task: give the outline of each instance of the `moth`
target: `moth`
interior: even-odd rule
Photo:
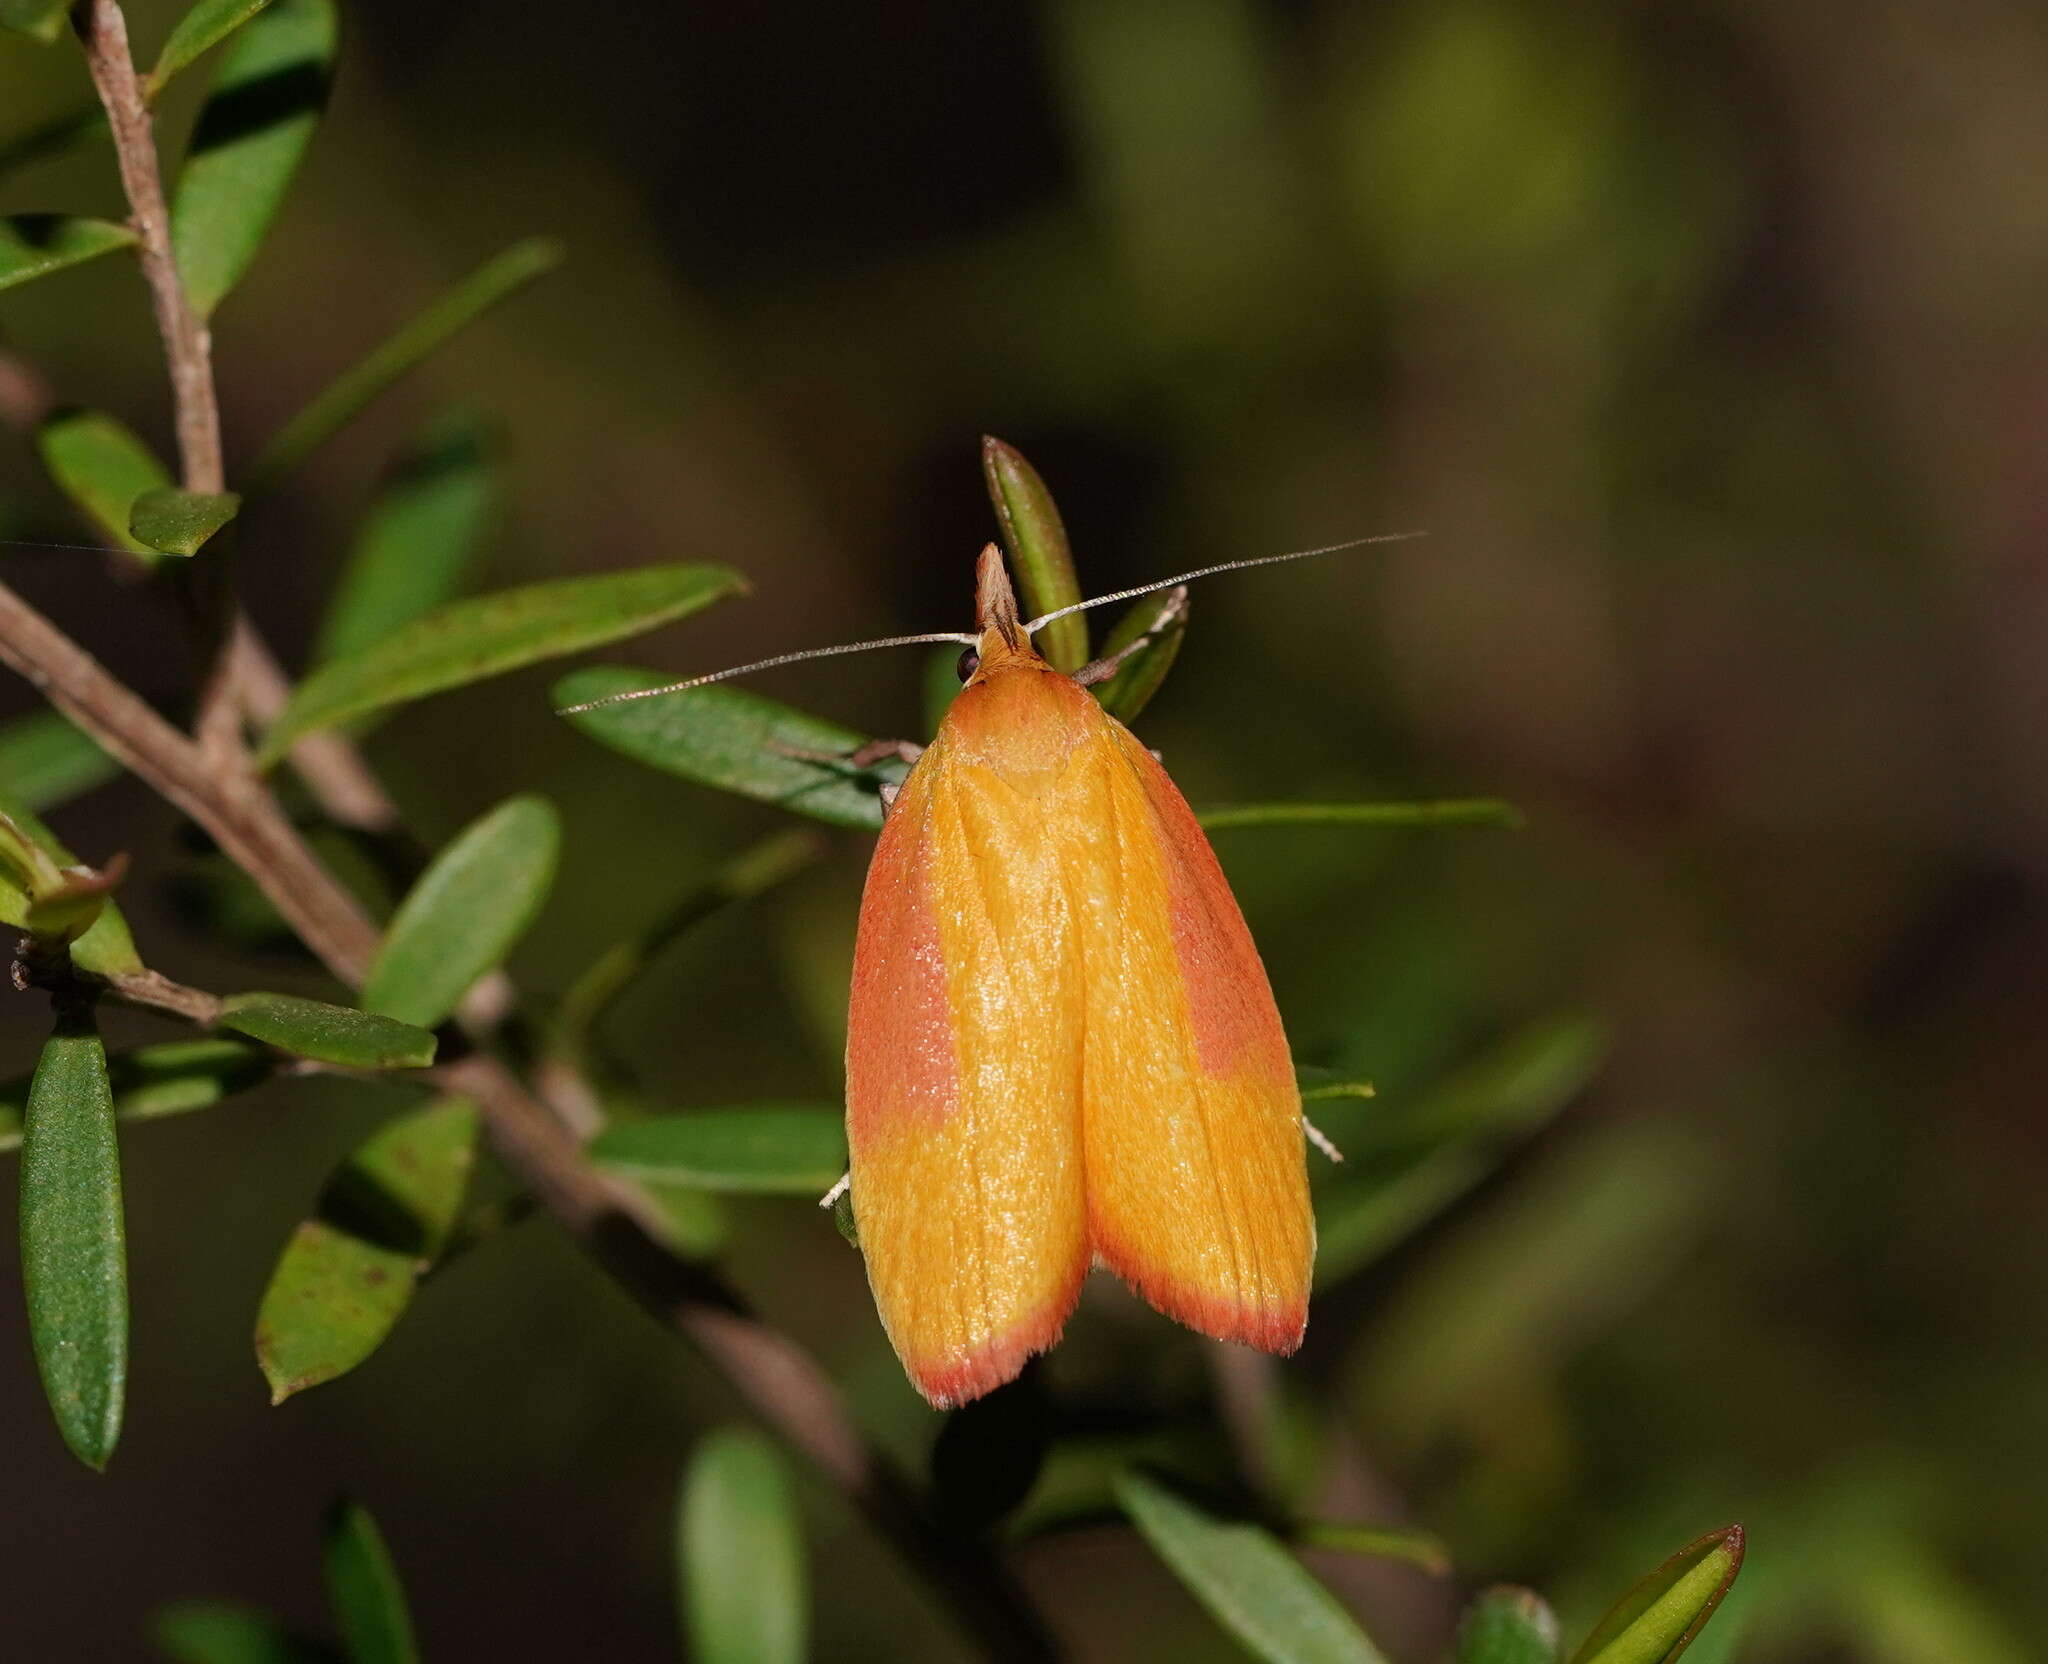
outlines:
[[[959,641],[962,689],[892,796],[865,881],[852,974],[846,1060],[848,1178],[866,1269],[882,1323],[913,1385],[936,1408],[956,1407],[995,1389],[1058,1341],[1092,1265],[1107,1266],[1159,1312],[1206,1335],[1284,1356],[1304,1338],[1315,1247],[1300,1099],[1286,1036],[1254,941],[1203,832],[1159,760],[1087,690],[1148,639],[1070,675],[1038,654],[1032,633],[1074,607],[1022,621],[1001,552],[991,544],[978,557],[975,632],[918,635],[797,653],[591,704],[678,691],[778,663],[883,645]],[[1196,576],[1333,551],[1320,549],[1230,563],[1077,604],[1090,606],[1174,587]]]

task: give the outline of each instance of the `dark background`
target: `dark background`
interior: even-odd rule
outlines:
[[[1429,539],[1207,584],[1177,674],[1142,725],[1193,800],[1501,793],[1528,813],[1522,834],[1301,829],[1218,834],[1302,1059],[1366,1072],[1397,1102],[1527,1018],[1595,1012],[1615,1048],[1595,1087],[1531,1152],[1385,1264],[1324,1296],[1290,1383],[1307,1383],[1351,1455],[1346,1506],[1410,1514],[1448,1535],[1465,1578],[1534,1581],[1580,1634],[1606,1597],[1696,1532],[1740,1518],[1751,1532],[1742,1659],[2017,1664],[2048,1649],[2035,1482],[2046,1470],[2042,1086],[2048,809],[2048,22],[2018,0],[1301,4],[1184,0],[586,7],[356,4],[332,109],[261,264],[216,320],[231,461],[443,285],[528,231],[565,239],[566,268],[462,339],[316,459],[244,562],[256,614],[295,659],[382,459],[427,416],[460,401],[504,422],[510,485],[480,584],[700,556],[744,567],[758,595],[613,656],[694,671],[792,647],[968,622],[982,431],[1016,442],[1053,483],[1093,592],[1213,561],[1417,526]],[[65,1456],[21,1338],[0,1365],[6,1657],[141,1658],[146,1613],[174,1597],[234,1596],[318,1623],[317,1512],[344,1487],[376,1510],[405,1573],[430,1659],[671,1657],[669,1539],[674,1478],[694,1437],[734,1403],[539,1223],[451,1268],[358,1374],[271,1411],[247,1348],[255,1297],[321,1178],[390,1101],[297,1082],[124,1138],[137,1319],[128,1433],[105,1479]],[[564,877],[513,970],[544,993],[776,817],[632,767],[551,718],[540,671],[413,706],[370,742],[410,815],[437,840],[515,789],[543,790],[568,817]],[[862,840],[846,836],[821,867],[668,955],[613,1028],[661,1106],[833,1100]],[[882,1437],[915,1459],[934,1427],[887,1354],[854,1255],[809,1207],[737,1207],[739,1278],[828,1361]],[[0,299],[0,327],[72,399],[114,409],[169,446],[161,372],[134,272],[111,260]],[[1097,1530],[1028,1550],[1025,1571],[1085,1659],[1232,1657],[1230,1645],[1129,1539]],[[174,817],[125,781],[55,817],[81,854],[136,853],[129,909],[150,962],[204,985],[321,986],[293,960],[228,959],[179,923]],[[819,1658],[955,1657],[931,1603],[822,1487],[809,1485]],[[8,549],[8,573],[153,694],[181,685],[166,620],[85,555]],[[1134,1353],[1168,1400],[1202,1378],[1192,1339],[1093,1288],[1050,1377],[1085,1386]],[[760,685],[871,732],[919,732],[922,661],[910,652],[801,667]],[[1398,1657],[1428,1657],[1451,1608],[1423,1578],[1333,1570]],[[76,53],[0,40],[0,139],[78,103]],[[119,211],[107,156],[91,149],[0,178],[0,210]],[[0,439],[0,532],[77,537],[19,439]],[[27,1068],[42,1020],[29,1000],[5,1006],[4,1067]],[[174,8],[130,10],[146,58]],[[167,101],[173,141],[200,87]]]

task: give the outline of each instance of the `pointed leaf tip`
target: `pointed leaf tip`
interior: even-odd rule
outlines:
[[[53,214],[17,214],[0,218],[0,291],[134,244],[136,235],[126,227],[102,220]]]
[[[1745,1528],[1737,1524],[1706,1534],[1684,1547],[1626,1592],[1572,1657],[1571,1664],[1670,1664],[1685,1652],[1723,1601],[1740,1570],[1746,1547]]]
[[[1019,451],[997,438],[983,436],[982,463],[989,496],[1004,535],[1004,541],[1029,614],[1035,617],[1077,604],[1083,599],[1063,521],[1043,479]],[[1042,628],[1035,641],[1040,651],[1057,668],[1071,672],[1088,661],[1088,630],[1084,613],[1073,613]]]

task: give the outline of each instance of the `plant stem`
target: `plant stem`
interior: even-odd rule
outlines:
[[[147,96],[133,64],[124,14],[116,0],[82,0],[72,13],[96,92],[106,112],[120,176],[136,234],[140,268],[150,293],[171,383],[182,486],[192,493],[218,494],[226,489],[224,457],[209,328],[190,305],[178,266]],[[179,575],[186,602],[195,623],[202,665],[194,729],[207,753],[225,766],[231,761],[246,769],[236,691],[237,657],[231,646],[242,625],[228,582],[226,549]]]

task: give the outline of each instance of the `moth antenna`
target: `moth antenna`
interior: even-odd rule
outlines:
[[[974,645],[980,640],[978,635],[948,632],[900,636],[791,652],[658,687],[626,691],[557,709],[556,715],[570,715],[602,707],[684,691],[795,662],[886,647],[948,643]]]
[[[1280,554],[1234,560],[1084,600],[1050,612],[1026,623],[1022,628],[1031,635],[1048,623],[1076,612],[1170,588],[1196,579],[1242,569],[1331,554],[1370,545],[1412,540],[1428,535],[1423,530],[1363,537],[1324,546]]]
[[[11,547],[97,553],[120,556],[132,555],[135,551],[109,545],[10,538],[0,538],[0,547]]]

